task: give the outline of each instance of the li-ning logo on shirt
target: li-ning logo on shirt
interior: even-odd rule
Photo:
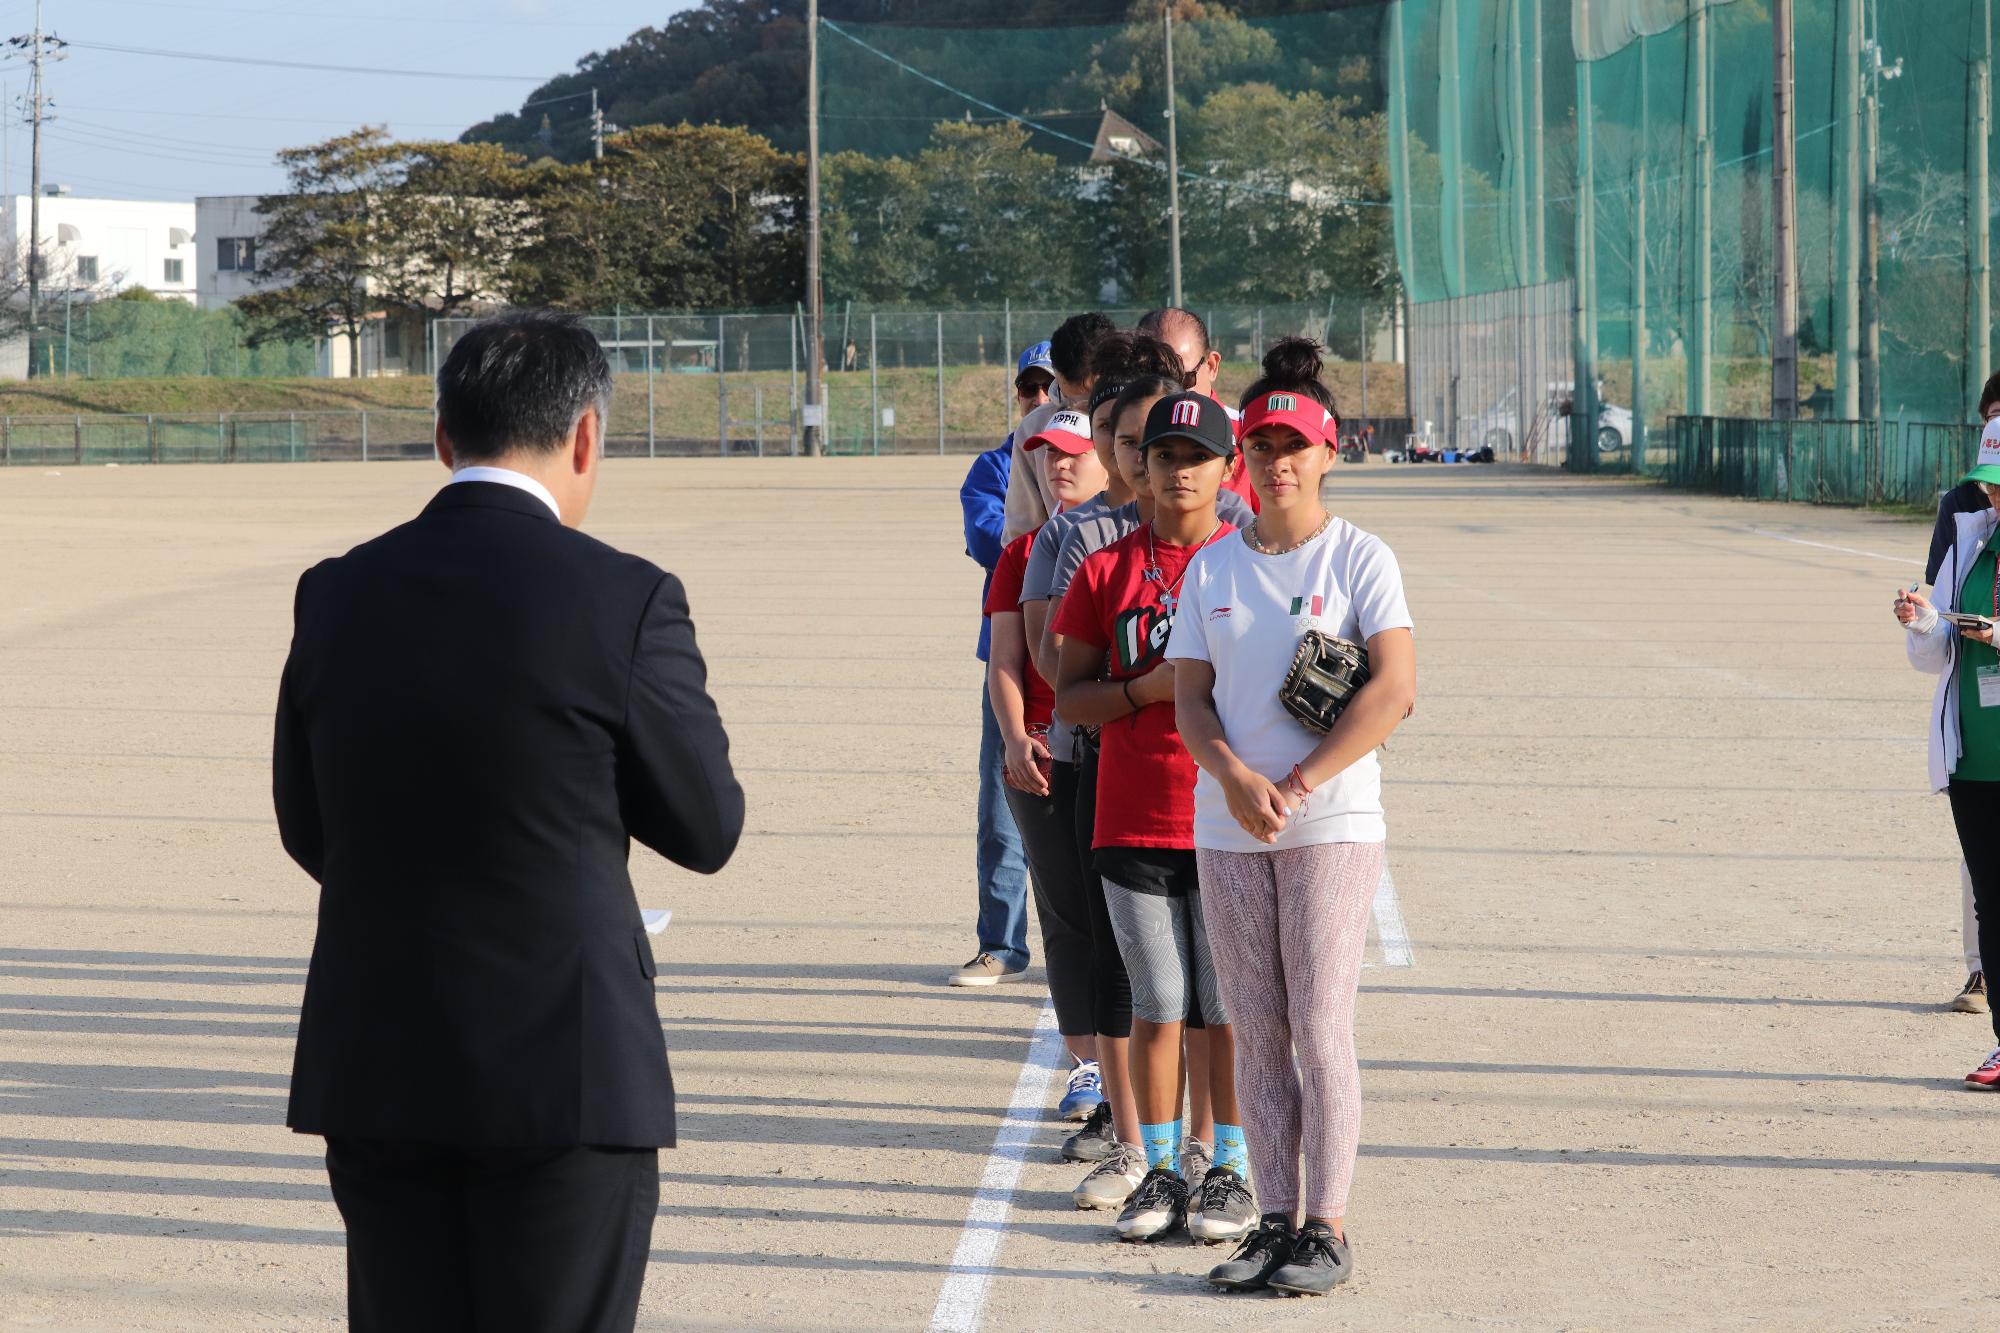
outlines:
[[[1267,397],[1266,410],[1272,412],[1288,412],[1297,410],[1298,404],[1294,395],[1282,393],[1273,393]]]
[[[1171,424],[1180,427],[1195,427],[1199,425],[1201,408],[1197,399],[1185,399],[1174,404],[1171,413]]]
[[[1221,619],[1229,617],[1233,608],[1229,606],[1221,606],[1211,610],[1208,617],[1211,622]]]

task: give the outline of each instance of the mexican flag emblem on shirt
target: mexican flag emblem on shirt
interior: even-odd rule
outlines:
[[[1324,600],[1322,595],[1315,594],[1309,597],[1301,596],[1292,599],[1289,614],[1295,617],[1306,613],[1318,618],[1323,612]]]

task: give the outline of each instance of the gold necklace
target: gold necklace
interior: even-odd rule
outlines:
[[[1277,556],[1287,554],[1297,550],[1315,540],[1329,528],[1333,516],[1328,511],[1319,526],[1315,531],[1298,542],[1284,548],[1275,550],[1267,547],[1262,542],[1259,530],[1261,524],[1255,521],[1246,535],[1252,547],[1260,553],[1269,556]]]

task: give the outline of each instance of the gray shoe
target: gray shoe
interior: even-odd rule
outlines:
[[[1954,1012],[1974,1014],[1985,1014],[1989,1012],[1988,995],[1983,970],[1970,973],[1963,988],[1950,1004],[1949,1009]]]
[[[1061,1148],[1061,1155],[1066,1161],[1081,1162],[1100,1162],[1114,1155],[1120,1147],[1114,1130],[1111,1106],[1106,1100],[1093,1109],[1083,1126],[1065,1140]]]
[[[1211,1269],[1206,1280],[1223,1290],[1252,1292],[1267,1290],[1270,1275],[1290,1260],[1297,1238],[1290,1225],[1290,1218],[1281,1212],[1264,1215],[1257,1228],[1248,1234],[1231,1258]]]
[[[1102,1161],[1087,1174],[1073,1192],[1073,1201],[1078,1209],[1089,1210],[1121,1208],[1144,1178],[1147,1171],[1147,1161],[1144,1151],[1135,1146],[1120,1144],[1115,1153]]]
[[[1188,1227],[1193,1239],[1206,1243],[1225,1243],[1238,1240],[1248,1234],[1257,1220],[1255,1200],[1248,1183],[1233,1168],[1217,1165],[1209,1170],[1194,1189],[1188,1210]]]
[[[1184,1180],[1193,1183],[1203,1180],[1214,1163],[1214,1156],[1212,1148],[1197,1138],[1190,1136],[1183,1140],[1179,1164],[1180,1172]]]
[[[1353,1268],[1352,1250],[1347,1240],[1335,1236],[1331,1227],[1323,1222],[1309,1221],[1299,1231],[1290,1261],[1271,1273],[1268,1280],[1269,1289],[1288,1295],[1324,1295],[1335,1286],[1348,1280]]]
[[[965,964],[947,979],[948,984],[954,986],[988,986],[1017,978],[1025,973],[1025,968],[1009,970],[995,957],[989,953],[982,952]]]
[[[1128,1200],[1114,1226],[1121,1240],[1136,1242],[1157,1240],[1177,1230],[1185,1223],[1190,1192],[1187,1184],[1177,1172],[1165,1167],[1157,1167],[1149,1171]]]

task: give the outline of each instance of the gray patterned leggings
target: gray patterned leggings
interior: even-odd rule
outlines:
[[[1355,1005],[1370,909],[1385,857],[1381,843],[1333,843],[1259,853],[1198,850],[1201,894],[1218,981],[1235,1028],[1236,1087],[1261,1208],[1337,1219],[1345,1214],[1359,1140],[1360,1090],[1354,1031]],[[1305,1190],[1300,1191],[1300,1155],[1305,1159]]]

